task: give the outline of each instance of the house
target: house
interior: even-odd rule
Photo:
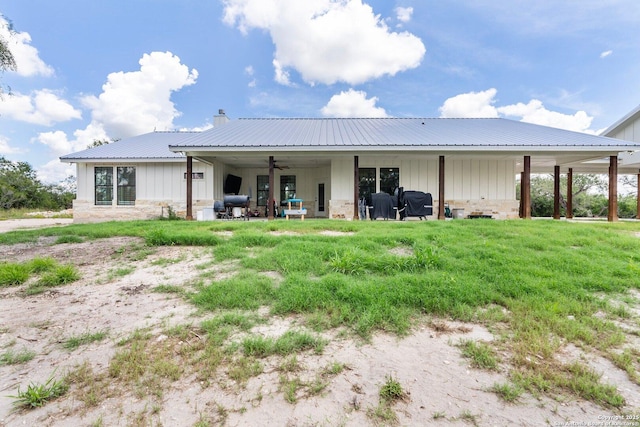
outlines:
[[[169,208],[192,219],[193,211],[213,206],[214,201],[224,199],[226,182],[231,178],[240,186],[234,193],[250,195],[251,208],[265,215],[273,215],[269,200],[279,203],[291,198],[303,199],[309,217],[358,219],[358,199],[376,192],[392,192],[396,187],[432,193],[434,201],[434,217],[444,218],[444,206],[488,214],[495,218],[530,217],[529,181],[531,173],[554,173],[559,181],[559,173],[609,173],[613,188],[618,173],[636,173],[619,165],[618,153],[639,150],[640,143],[568,131],[504,119],[366,118],[323,119],[303,118],[244,119],[228,120],[222,109],[214,120],[214,128],[200,133],[156,132],[63,156],[60,161],[78,164],[78,195],[74,205],[74,220],[81,222],[114,219],[158,217]],[[522,210],[516,192],[517,176],[522,180]]]

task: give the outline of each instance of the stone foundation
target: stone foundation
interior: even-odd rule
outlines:
[[[170,210],[179,217],[186,218],[186,201],[180,202],[165,200],[160,201],[136,200],[135,205],[131,206],[103,205],[97,206],[91,202],[74,200],[73,205],[73,217],[74,223],[86,223],[125,220],[140,220],[157,219],[161,217],[168,217]],[[207,207],[213,207],[213,200],[198,200],[194,202],[192,207],[194,220],[197,211]]]
[[[491,215],[495,219],[515,219],[519,218],[519,200],[482,200],[447,200],[444,202],[449,204],[449,208],[453,213],[453,209],[464,209],[464,218],[471,214]],[[438,202],[434,199],[434,217],[437,218],[438,214]]]
[[[519,218],[519,200],[483,200],[446,200],[451,210],[456,209],[464,209],[464,218],[473,213],[486,215],[490,215],[495,219],[515,219]],[[352,201],[342,200],[330,200],[329,204],[330,210],[330,218],[335,219],[353,219],[353,209],[354,205]],[[433,200],[433,215],[426,217],[431,220],[438,218],[438,200]]]
[[[334,219],[343,219],[352,220],[354,216],[354,205],[353,201],[345,200],[329,200],[329,218]]]

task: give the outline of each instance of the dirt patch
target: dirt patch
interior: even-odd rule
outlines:
[[[379,390],[389,375],[401,384],[407,396],[392,407],[399,425],[423,425],[536,426],[559,422],[595,422],[609,411],[579,399],[558,401],[525,395],[518,404],[506,404],[489,390],[494,384],[508,382],[506,368],[495,373],[471,368],[456,345],[462,339],[490,341],[494,336],[482,326],[435,318],[403,338],[377,333],[367,344],[338,330],[321,334],[329,342],[320,354],[309,351],[298,354],[295,378],[306,384],[312,384],[320,378],[322,387],[317,393],[309,385],[287,394],[283,380],[289,378],[282,371],[283,357],[270,356],[262,360],[262,372],[240,385],[231,380],[230,367],[221,366],[206,382],[197,374],[186,374],[165,386],[161,396],[151,399],[132,388],[104,398],[96,406],[86,406],[73,391],[41,408],[28,411],[12,411],[12,395],[32,382],[43,383],[53,374],[58,376],[85,363],[97,374],[106,374],[122,340],[143,329],[150,334],[150,342],[158,344],[178,339],[167,337],[166,330],[177,325],[198,325],[206,317],[177,294],[153,291],[160,285],[187,290],[205,273],[209,279],[227,277],[235,268],[213,262],[210,250],[196,247],[146,247],[141,239],[120,237],[53,246],[53,239],[43,238],[36,243],[0,247],[1,260],[22,262],[37,257],[50,257],[76,266],[82,275],[81,280],[36,296],[24,296],[19,287],[0,289],[0,353],[25,349],[34,352],[35,357],[26,363],[0,366],[0,426],[27,425],[60,426],[93,425],[159,425],[168,426],[215,425],[346,426],[383,425],[388,422],[374,415],[379,405]],[[275,338],[290,330],[304,327],[303,318],[271,316],[267,307],[255,312],[265,320],[250,331],[257,336]],[[68,350],[61,345],[70,337],[106,331],[106,339]],[[627,398],[628,408],[639,407],[638,387],[626,381],[619,391]],[[589,360],[612,381],[620,381],[620,371],[595,356]],[[193,333],[175,344],[176,351],[201,339]],[[323,373],[331,365],[341,366],[340,371],[327,376]],[[266,276],[277,282],[283,279],[279,273],[267,271]]]

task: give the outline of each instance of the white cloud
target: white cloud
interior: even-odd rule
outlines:
[[[184,127],[179,129],[179,131],[184,132],[202,132],[214,128],[213,124],[209,123],[205,123],[204,125],[191,128],[186,128]]]
[[[493,118],[498,117],[498,113],[496,109],[493,105],[497,90],[492,88],[485,91],[479,92],[473,92],[457,95],[446,100],[439,110],[442,118]]]
[[[343,91],[339,94],[332,96],[327,105],[320,110],[324,117],[342,117],[373,118],[388,117],[386,111],[380,107],[376,107],[377,97],[366,98],[367,94],[362,91],[356,91],[350,88],[347,92]]]
[[[508,117],[516,118],[524,122],[591,134],[596,134],[596,131],[589,129],[593,118],[584,111],[577,111],[574,115],[547,110],[541,101],[536,99],[531,100],[526,104],[520,103],[498,107],[494,107],[497,91],[495,87],[481,92],[472,92],[458,95],[446,100],[440,110],[442,118],[485,118]]]
[[[277,81],[283,84],[290,84],[290,77],[285,70],[290,68],[299,72],[303,80],[310,84],[318,83],[329,84],[340,82],[359,84],[386,75],[392,76],[399,72],[417,67],[425,54],[425,46],[419,38],[407,32],[391,32],[379,15],[375,15],[372,8],[360,0],[224,0],[224,22],[237,28],[245,34],[252,28],[267,30],[275,44],[274,65]]]
[[[548,110],[545,108],[540,100],[534,99],[525,104],[519,103],[498,108],[498,111],[508,117],[515,117],[520,119],[520,121],[573,131],[596,134],[592,131],[589,128],[594,117],[589,117],[585,111],[579,111],[572,115],[565,114]]]
[[[413,11],[413,7],[396,7],[395,11],[397,15],[397,19],[402,23],[405,23],[410,21],[412,17]]]
[[[14,154],[22,152],[21,150],[17,148],[11,147],[9,143],[9,139],[1,135],[0,136],[0,155],[4,156],[5,155]]]
[[[13,56],[17,66],[16,73],[21,76],[33,76],[37,75],[50,76],[54,74],[53,68],[46,64],[39,56],[38,50],[31,45],[31,35],[25,32],[9,31],[9,22],[0,15],[0,37],[5,40]]]
[[[285,86],[293,86],[290,81],[290,77],[289,72],[285,70],[277,59],[273,59],[274,73],[274,80],[278,83]]]
[[[39,167],[37,171],[37,176],[40,181],[46,183],[58,183],[70,176],[76,176],[76,169],[74,165],[65,163],[61,163],[58,159],[55,159],[50,161],[43,166]]]
[[[92,124],[96,127],[101,126],[107,134],[115,138],[123,138],[157,130],[173,129],[173,120],[180,116],[170,98],[172,93],[195,83],[198,76],[197,70],[189,68],[181,63],[179,58],[170,52],[153,52],[145,55],[139,60],[140,70],[129,72],[115,72],[108,75],[106,83],[102,86],[103,92],[98,96],[88,96],[83,98],[84,105],[92,110]]]
[[[611,55],[613,52],[612,50],[609,50],[605,51],[600,54],[600,58],[605,58]]]
[[[246,67],[244,71],[246,75],[250,77],[251,79],[248,84],[248,87],[254,88],[257,84],[257,82],[254,76],[255,72],[253,66],[250,65]]]
[[[50,126],[56,123],[67,121],[74,119],[80,119],[82,115],[80,110],[75,109],[68,101],[60,98],[57,94],[52,91],[44,89],[35,91],[28,95],[16,93],[4,97],[0,103],[0,115],[7,118],[19,121],[46,126]]]
[[[186,86],[194,84],[198,75],[195,69],[190,71],[186,65],[181,64],[180,59],[169,52],[154,52],[144,55],[140,60],[140,70],[131,72],[118,72],[109,74],[99,96],[87,96],[82,99],[83,104],[92,111],[92,121],[83,129],[77,129],[71,138],[61,130],[41,133],[34,139],[49,148],[56,157],[85,149],[97,139],[123,138],[157,130],[173,129],[173,119],[180,115],[170,98],[172,93]],[[42,169],[42,173],[50,182],[62,179],[69,175],[67,165],[61,163],[56,159]]]

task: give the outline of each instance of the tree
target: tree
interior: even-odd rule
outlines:
[[[602,217],[608,214],[608,179],[605,175],[587,174],[573,174],[573,213],[575,217]],[[536,175],[531,178],[531,213],[533,217],[553,217],[554,187],[554,180],[553,175]],[[631,218],[636,216],[636,195],[618,195],[618,217],[623,218]],[[561,176],[560,185],[560,205],[561,215],[566,215],[566,203],[567,181],[566,176]],[[622,176],[620,182],[626,182]],[[517,190],[519,195],[519,187]]]
[[[56,210],[70,208],[75,195],[75,178],[69,177],[61,183],[56,185],[43,185],[37,178],[36,173],[29,163],[23,162],[13,162],[0,156],[0,209],[37,209]]]
[[[0,208],[6,209],[17,208],[27,208],[34,207],[39,205],[40,191],[42,186],[36,177],[36,173],[28,163],[24,162],[12,162],[0,156]]]
[[[0,35],[0,72],[4,72],[8,70],[12,70],[13,71],[17,70],[17,65],[14,57],[9,47],[8,40],[6,40]],[[11,24],[9,22],[8,27],[9,32],[14,32]],[[3,90],[0,84],[0,95],[2,94]],[[4,17],[0,13],[0,17]]]

